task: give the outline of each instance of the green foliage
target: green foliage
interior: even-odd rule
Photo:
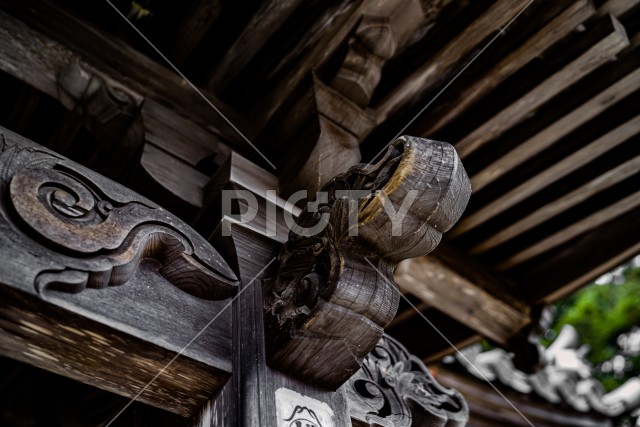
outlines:
[[[564,324],[570,324],[574,326],[580,335],[582,343],[589,345],[591,349],[586,358],[595,366],[612,358],[618,353],[617,336],[628,331],[634,325],[640,324],[640,268],[630,268],[625,271],[625,282],[621,284],[590,285],[575,293],[556,305],[556,316],[551,335],[557,335]],[[640,374],[640,367],[638,363],[634,363],[634,369],[622,378],[616,378],[612,375],[601,373],[597,375],[607,390],[611,390],[621,384],[630,376]],[[543,339],[543,345],[548,346],[551,340]]]

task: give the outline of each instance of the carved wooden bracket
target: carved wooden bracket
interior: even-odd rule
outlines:
[[[422,426],[439,427],[461,427],[466,425],[468,417],[468,406],[463,396],[457,391],[443,387],[436,381],[422,361],[408,352],[405,347],[388,335],[384,335],[363,361],[362,368],[344,386],[348,398],[350,414],[354,422],[354,426],[366,426],[370,425],[396,427]]]
[[[98,144],[93,148],[91,157],[86,164],[93,169],[112,178],[122,177],[131,163],[139,158],[144,141],[145,129],[140,111],[143,100],[141,96],[117,85],[114,81],[108,81],[96,72],[80,65],[76,62],[72,62],[60,72],[57,78],[59,98],[65,107],[79,114],[85,127],[95,136]]]
[[[34,286],[38,293],[49,287],[77,293],[87,287],[99,288],[124,284],[133,276],[142,258],[152,258],[159,262],[158,272],[175,286],[193,295],[208,299],[224,299],[234,295],[237,285],[237,278],[225,261],[202,237],[176,217],[143,197],[95,173],[30,142],[11,137],[10,133],[4,132],[0,141],[0,191],[4,203],[0,204],[0,213],[10,228],[5,233],[16,242],[16,257],[23,250],[36,255],[47,266],[39,269],[36,265],[29,266],[35,271]]]
[[[265,302],[268,364],[314,383],[336,388],[360,368],[360,363],[382,336],[383,329],[395,316],[400,296],[392,277],[393,268],[401,260],[427,254],[436,247],[442,236],[460,217],[467,203],[471,192],[469,180],[453,147],[448,144],[412,137],[401,137],[392,144],[384,158],[374,165],[359,164],[333,179],[321,189],[327,198],[310,204],[317,209],[303,212],[296,223],[301,227],[317,226],[322,229],[316,233],[297,234],[293,229],[279,255],[277,274],[265,283]],[[366,191],[349,200],[339,191]],[[397,215],[394,222],[387,212],[400,212],[403,208],[405,214],[401,220]],[[353,223],[349,221],[349,204],[355,205]]]

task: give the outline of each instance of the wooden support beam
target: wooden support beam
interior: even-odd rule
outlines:
[[[224,137],[227,142],[241,152],[251,150],[237,133],[179,75],[141,53],[129,45],[74,17],[57,6],[45,1],[19,1],[12,0],[2,3],[0,17],[3,23],[0,50],[2,69],[11,74],[21,69],[25,73],[16,77],[29,82],[37,82],[34,86],[46,93],[54,94],[56,74],[66,65],[76,58],[121,83],[132,91],[165,106],[182,117],[188,117],[202,127]],[[252,139],[250,128],[236,112],[209,93],[201,89],[207,98],[223,112],[227,118]],[[25,61],[31,65],[26,67]]]
[[[563,116],[558,120],[488,165],[472,177],[473,190],[478,191],[510,171],[515,169],[526,161],[554,144],[571,132],[606,110],[619,101],[640,88],[640,69],[636,69],[628,75],[622,78],[568,114]],[[638,50],[632,51],[637,54]]]
[[[565,37],[578,26],[594,14],[595,10],[590,0],[578,0],[569,5],[565,10],[521,45],[486,72],[485,75],[463,90],[456,100],[455,104],[449,106],[443,116],[433,121],[428,121],[425,128],[420,129],[420,134],[426,137],[433,134],[448,124],[471,106],[489,93],[510,76],[532,60],[540,55],[546,50]]]
[[[625,197],[617,202],[598,211],[580,220],[552,235],[547,237],[540,241],[517,253],[512,255],[506,260],[497,265],[498,270],[506,270],[516,265],[543,253],[599,226],[617,217],[634,209],[640,205],[640,191],[639,191]]]
[[[572,191],[561,198],[553,201],[541,207],[520,220],[497,232],[487,239],[473,247],[470,251],[471,254],[476,255],[480,254],[505,242],[516,237],[521,234],[565,211],[576,205],[626,179],[640,171],[640,156],[631,159],[603,174],[595,178],[582,186]]]
[[[632,9],[639,4],[640,4],[640,0],[607,0],[598,10],[598,15],[603,16],[609,14],[614,16],[619,17],[623,15]]]
[[[494,201],[465,218],[448,234],[453,237],[459,236],[527,198],[531,195],[564,177],[615,147],[640,132],[640,116],[637,116],[615,128],[591,143],[556,163],[549,168],[507,192]]]
[[[235,274],[222,257],[199,235],[179,219],[148,200],[109,180],[5,129],[0,127],[0,254],[0,305],[0,354],[5,355],[128,397],[139,395],[141,401],[184,416],[191,416],[230,377],[232,343],[230,313],[223,310],[238,287]],[[171,361],[171,365],[148,387],[144,387]]]
[[[527,2],[523,2],[508,0],[498,0],[484,14],[474,21],[430,59],[424,63],[392,91],[387,97],[374,107],[376,111],[377,123],[381,123],[385,121],[393,114],[409,103],[417,101],[423,93],[433,89],[445,81],[456,67],[477,49],[478,45],[499,30],[523,8]]]
[[[497,275],[488,271],[476,262],[470,261],[471,265],[465,262],[469,257],[447,247],[430,256],[411,259],[403,262],[398,266],[394,274],[394,278],[403,292],[408,292],[480,334],[502,345],[506,345],[509,338],[531,322],[531,316],[529,306],[525,301],[515,296],[515,288]],[[455,265],[468,264],[460,271],[441,258],[447,259]],[[453,252],[456,257],[450,257]]]
[[[598,34],[603,36],[591,48],[556,73],[548,77],[533,89],[456,143],[456,148],[463,158],[468,156],[486,144],[517,124],[536,111],[536,109],[572,84],[578,81],[602,65],[611,60],[622,50],[630,44],[624,28],[614,16],[608,16],[602,23],[605,28],[599,29]]]
[[[517,275],[519,285],[529,301],[547,304],[555,302],[589,283],[640,253],[640,245],[638,241],[637,233],[630,233],[629,230],[637,230],[640,225],[640,209],[636,208],[588,232],[577,236],[564,244],[549,251],[546,255],[516,267],[513,271],[508,272],[512,276]],[[526,266],[526,271],[521,270]]]

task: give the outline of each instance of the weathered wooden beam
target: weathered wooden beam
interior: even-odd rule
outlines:
[[[566,88],[614,58],[621,51],[630,44],[624,28],[615,17],[609,16],[602,19],[594,32],[598,37],[593,46],[559,71],[548,77],[533,89],[501,111],[492,118],[467,135],[456,143],[456,148],[463,158],[468,156],[483,146],[520,122],[537,110],[536,109]]]
[[[499,231],[487,239],[476,245],[470,250],[471,254],[478,255],[507,241],[514,238],[528,230],[545,222],[576,205],[626,179],[640,171],[640,156],[636,156],[565,195],[561,198],[548,203],[518,221]]]
[[[536,134],[488,165],[472,177],[472,183],[474,190],[478,191],[510,171],[515,169],[537,154],[548,148],[571,132],[606,110],[619,101],[637,90],[640,86],[640,69],[636,69],[628,75],[622,78],[568,114],[563,116],[551,125]],[[639,53],[635,50],[635,54]]]
[[[2,199],[0,206],[0,291],[2,297],[0,353],[129,397],[140,395],[140,401],[189,417],[226,381],[231,371],[231,315],[223,309],[238,287],[235,274],[220,255],[199,235],[176,217],[146,199],[111,181],[7,130],[0,127],[0,192]],[[144,388],[171,360],[171,365],[148,388]]]
[[[587,232],[632,210],[640,205],[640,190],[625,197],[618,201],[595,212],[565,228],[547,237],[519,252],[514,254],[496,266],[497,270],[506,270],[516,265],[541,254],[574,238],[579,235]]]
[[[598,15],[605,15],[610,14],[614,16],[619,17],[623,15],[632,9],[639,4],[640,4],[640,0],[607,0],[598,10]]]
[[[528,300],[546,304],[554,302],[566,296],[632,258],[640,252],[637,233],[628,232],[631,230],[637,230],[640,225],[640,209],[636,208],[588,232],[575,237],[569,241],[551,250],[543,257],[538,257],[516,267],[509,272],[509,276],[517,276],[520,287]]]
[[[577,151],[556,163],[544,171],[521,184],[502,195],[494,201],[465,218],[450,232],[450,236],[459,236],[522,201],[528,197],[553,183],[615,147],[640,132],[640,115],[624,123]]]
[[[239,134],[192,89],[179,75],[136,50],[131,46],[76,18],[55,5],[44,1],[19,1],[9,0],[0,7],[3,11],[1,15],[3,35],[1,45],[3,69],[10,73],[18,69],[25,70],[25,74],[17,77],[29,82],[40,80],[40,84],[32,84],[46,93],[55,93],[55,78],[58,72],[75,57],[134,91],[165,106],[182,117],[188,117],[202,127],[224,137],[226,141],[240,151],[250,150]],[[237,126],[248,135],[251,130],[239,115],[211,94],[203,91],[208,98]],[[18,65],[26,60],[31,61],[32,67]]]
[[[409,103],[417,101],[423,93],[436,87],[448,79],[455,67],[460,65],[478,46],[482,42],[494,33],[498,31],[525,6],[526,2],[520,2],[501,0],[491,6],[484,14],[474,21],[430,59],[424,63],[400,84],[383,100],[375,107],[378,123],[382,123],[393,114]]]
[[[578,0],[571,4],[555,18],[526,41],[488,70],[484,75],[462,91],[460,95],[456,97],[456,102],[448,106],[445,114],[433,121],[428,121],[425,128],[420,128],[420,134],[426,137],[433,134],[451,122],[471,106],[493,90],[502,82],[532,60],[540,55],[546,50],[565,37],[577,27],[595,13],[595,9],[589,0]]]
[[[457,271],[434,255],[407,260],[401,263],[394,273],[394,278],[402,291],[410,293],[432,306],[436,306],[439,310],[483,336],[503,345],[516,333],[531,322],[530,306],[523,300],[514,296],[514,288],[496,275],[485,271],[482,275],[478,272],[482,269],[477,263],[474,267],[467,267],[467,271],[473,271],[474,278],[465,277],[462,272]],[[462,259],[458,259],[455,264],[463,263]]]

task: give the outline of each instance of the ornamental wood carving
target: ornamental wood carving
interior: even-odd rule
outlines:
[[[93,172],[26,140],[15,138],[10,132],[4,132],[0,141],[0,193],[3,197],[0,212],[8,227],[8,236],[30,253],[38,256],[45,266],[30,266],[37,271],[34,281],[35,290],[39,293],[50,287],[69,292],[79,292],[87,287],[100,288],[125,284],[132,277],[143,257],[158,261],[158,272],[173,285],[195,296],[208,299],[224,299],[234,295],[237,285],[237,278],[225,261],[202,237],[176,217],[143,197]]]
[[[265,282],[265,303],[268,364],[298,377],[332,388],[337,388],[359,369],[362,360],[380,340],[384,328],[394,317],[399,303],[400,293],[392,277],[394,266],[401,260],[427,254],[436,247],[442,236],[460,217],[467,203],[471,192],[469,180],[455,151],[449,144],[412,137],[401,137],[391,145],[383,159],[372,165],[359,164],[333,179],[321,189],[327,198],[310,204],[313,208],[302,213],[296,223],[302,227],[321,226],[324,221],[329,223],[316,234],[302,235],[293,230],[278,257],[279,264],[275,275]],[[398,213],[404,204],[408,208],[400,226],[392,221],[385,209]],[[363,191],[367,194],[350,200],[341,196],[340,191]],[[357,205],[355,223],[349,223],[349,202]]]
[[[468,406],[463,396],[457,391],[443,387],[435,380],[426,366],[417,357],[412,355],[399,342],[385,334],[364,360],[361,368],[343,387],[347,394],[350,413],[355,426],[371,426],[407,427],[412,426],[448,427],[465,426],[468,418]]]

